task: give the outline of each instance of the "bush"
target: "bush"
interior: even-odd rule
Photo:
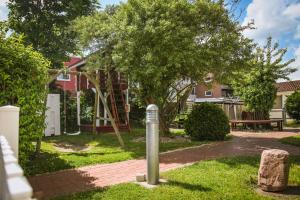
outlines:
[[[300,122],[300,92],[298,91],[295,92],[287,98],[285,106],[286,108],[286,110],[289,116],[299,122]]]
[[[141,127],[145,127],[145,124],[146,108],[135,101],[130,103],[130,111],[129,118],[131,126],[135,127],[136,128]]]
[[[224,140],[226,135],[230,132],[229,122],[228,118],[222,109],[217,106],[218,105],[207,103],[201,103],[203,104],[193,106],[193,111],[189,114],[185,124],[185,132],[189,135],[194,139],[199,140]]]
[[[50,64],[41,54],[33,50],[31,46],[27,47],[22,44],[24,38],[14,35],[14,34],[8,37],[5,36],[5,31],[0,30],[0,106],[8,105],[8,104],[20,107],[19,152],[20,163],[23,165],[28,162],[30,154],[34,149],[33,142],[42,137],[44,133],[45,123],[45,116],[44,114],[46,107],[44,103],[47,95],[47,91],[45,87],[48,78],[48,74],[47,70]]]
[[[84,124],[91,124],[93,123],[94,109],[95,93],[90,89],[88,90],[86,90],[82,91],[81,96],[81,117],[81,123]]]

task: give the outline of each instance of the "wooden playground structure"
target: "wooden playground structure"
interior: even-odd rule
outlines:
[[[131,131],[129,117],[130,107],[128,98],[128,79],[114,69],[106,70],[90,70],[88,71],[84,68],[86,64],[86,60],[77,58],[65,64],[65,68],[62,70],[49,70],[52,82],[54,81],[55,86],[63,90],[65,95],[66,91],[69,91],[77,100],[77,124],[80,129],[79,131],[108,132],[114,131],[117,135],[121,146],[124,145],[119,132],[120,130],[129,132]],[[82,124],[80,117],[81,111],[80,98],[83,90],[92,90],[95,94],[94,117],[92,124]],[[64,79],[59,79],[57,78],[62,75],[68,78]],[[63,109],[66,115],[66,108]]]

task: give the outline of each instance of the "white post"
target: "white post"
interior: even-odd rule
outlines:
[[[106,126],[108,121],[107,120],[108,117],[106,109],[104,109],[104,125]],[[107,101],[107,93],[104,93],[105,101],[106,103]]]
[[[98,100],[97,110],[97,112],[96,115],[97,113],[96,118],[96,126],[99,127],[100,125],[100,118],[99,120],[100,116],[100,97],[99,94],[97,98],[98,98],[97,102]]]
[[[80,128],[81,123],[80,114],[81,109],[80,100],[80,91],[77,91],[77,123]]]
[[[18,159],[19,145],[19,113],[20,109],[18,107],[12,106],[3,106],[5,107],[0,107],[0,134],[4,136],[8,141],[14,152],[17,159]]]

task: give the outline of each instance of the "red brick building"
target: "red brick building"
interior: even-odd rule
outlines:
[[[217,98],[232,97],[233,95],[233,91],[230,87],[226,85],[222,85],[217,83],[213,83],[211,86],[205,85],[197,85],[194,90],[194,94],[196,95],[196,98]]]

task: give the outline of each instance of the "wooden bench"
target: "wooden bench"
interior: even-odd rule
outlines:
[[[255,130],[256,128],[257,130],[257,125],[267,124],[276,123],[277,125],[278,130],[281,131],[283,130],[283,120],[281,119],[272,119],[268,120],[230,120],[231,126],[231,128],[232,130],[236,129],[238,124],[242,124],[245,129],[246,125],[253,125]]]

